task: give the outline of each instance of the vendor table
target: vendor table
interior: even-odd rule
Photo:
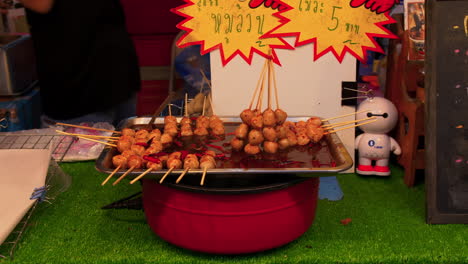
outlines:
[[[6,263],[196,263],[409,263],[468,263],[468,228],[464,225],[426,225],[425,220],[424,186],[420,184],[410,190],[403,184],[403,171],[397,167],[392,167],[393,175],[388,178],[362,177],[352,174],[339,175],[338,179],[344,193],[344,199],[340,201],[319,200],[315,223],[300,239],[280,248],[255,254],[239,256],[224,256],[203,254],[186,250],[170,245],[156,236],[146,223],[143,211],[123,210],[101,210],[100,207],[137,192],[141,189],[138,184],[130,185],[124,181],[117,186],[107,185],[103,187],[100,184],[106,175],[96,171],[94,161],[80,163],[61,163],[62,169],[73,177],[73,184],[69,190],[59,196],[51,204],[41,203],[30,220],[30,224],[17,249],[13,260],[2,260]]]

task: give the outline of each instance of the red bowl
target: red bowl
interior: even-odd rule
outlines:
[[[154,232],[165,241],[184,248],[196,251],[219,254],[241,254],[262,251],[282,246],[296,239],[306,232],[313,222],[315,215],[318,196],[319,178],[313,178],[279,189],[257,193],[239,194],[220,194],[193,192],[173,188],[161,185],[157,181],[149,179],[143,181],[143,200],[145,213],[148,223]]]

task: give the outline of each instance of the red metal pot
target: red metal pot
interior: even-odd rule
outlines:
[[[143,181],[143,199],[145,212],[149,225],[158,236],[172,244],[191,250],[209,253],[224,254],[238,254],[251,253],[275,248],[286,244],[298,238],[310,227],[314,220],[318,196],[319,178],[306,179],[289,177],[289,181],[247,188],[221,189],[212,188],[211,193],[209,187],[203,187],[194,192],[196,184],[185,190],[180,186],[176,188],[160,185],[157,181],[149,179]]]

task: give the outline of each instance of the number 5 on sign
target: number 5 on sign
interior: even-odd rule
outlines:
[[[342,7],[337,6],[333,6],[332,17],[332,21],[333,19],[336,23],[335,27],[331,28],[329,26],[328,30],[331,31],[333,31],[337,29],[339,25],[339,20],[335,15],[336,8],[337,9],[342,9]]]
[[[387,38],[397,38],[392,33],[382,26],[396,22],[386,14],[378,14],[368,9],[363,6],[355,8],[351,7],[349,0],[296,0],[290,2],[293,8],[282,15],[291,21],[264,36],[268,37],[295,36],[297,39],[296,46],[300,46],[315,42],[314,59],[315,60],[331,51],[337,58],[341,62],[346,54],[349,53],[364,62],[367,50],[383,52],[382,48],[378,45],[374,38],[378,37]]]

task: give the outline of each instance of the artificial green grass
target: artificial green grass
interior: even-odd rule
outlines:
[[[386,178],[362,177],[352,174],[337,176],[344,193],[344,199],[340,201],[319,200],[315,222],[311,228],[299,239],[283,247],[265,252],[241,256],[224,256],[196,253],[173,246],[159,239],[150,229],[146,223],[144,213],[139,211],[125,210],[101,210],[100,207],[139,191],[140,185],[119,184],[115,187],[109,184],[104,187],[100,185],[105,176],[95,170],[93,161],[84,163],[62,164],[64,171],[73,177],[73,183],[70,189],[56,198],[51,205],[43,203],[34,214],[29,226],[16,251],[14,261],[4,259],[3,263],[146,263],[404,263],[468,263],[468,227],[464,225],[426,225],[425,220],[425,209],[424,186],[419,185],[409,190],[402,182],[402,169],[394,167],[392,177]],[[351,217],[352,221],[349,225],[341,225],[340,220]]]

